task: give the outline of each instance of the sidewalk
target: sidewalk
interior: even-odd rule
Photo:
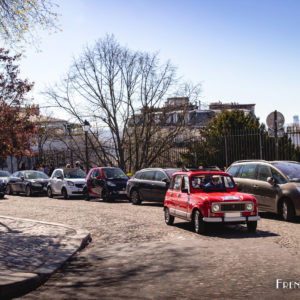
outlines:
[[[0,216],[0,299],[9,299],[23,294],[39,286],[53,273],[74,254],[90,242],[91,238],[89,233],[84,230],[79,230],[62,224],[50,223],[18,218]]]

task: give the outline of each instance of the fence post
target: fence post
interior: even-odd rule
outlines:
[[[263,159],[262,154],[262,134],[260,129],[259,134],[259,140],[260,154],[260,159],[262,160]]]
[[[227,145],[227,138],[225,133],[224,137],[225,147],[225,159],[226,169],[228,166],[228,160]]]

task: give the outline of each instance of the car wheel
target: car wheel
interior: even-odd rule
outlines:
[[[247,228],[248,232],[252,232],[252,233],[256,232],[257,225],[257,221],[250,221],[248,222],[247,223]]]
[[[133,190],[131,193],[131,200],[132,204],[136,205],[140,205],[141,204],[141,200],[139,194],[140,193],[136,190]]]
[[[104,189],[103,188],[101,195],[102,200],[105,202],[109,202],[111,199],[109,197],[108,192]]]
[[[66,189],[64,187],[62,190],[62,194],[64,199],[69,199],[69,196]]]
[[[88,189],[84,192],[85,198],[85,200],[88,201],[90,200],[90,193]]]
[[[173,225],[175,217],[171,215],[170,216],[169,210],[166,206],[164,210],[165,223],[168,225]]]
[[[281,210],[280,208],[281,214],[281,218],[282,216],[283,220],[288,221],[293,220],[293,219],[295,216],[295,211],[293,205],[289,199],[284,199],[281,205]]]
[[[196,210],[194,214],[193,222],[194,224],[194,229],[196,233],[201,234],[205,233],[206,229],[206,225],[204,221],[202,215],[199,210]]]
[[[11,185],[7,185],[6,190],[6,194],[11,195],[12,195],[12,190],[10,186]]]
[[[49,186],[47,189],[47,194],[49,198],[53,198],[53,195],[51,187]]]
[[[33,194],[32,193],[30,186],[26,186],[25,193],[26,196],[29,197]]]

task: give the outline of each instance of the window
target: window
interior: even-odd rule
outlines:
[[[231,167],[229,168],[231,169],[227,170],[227,174],[228,173],[234,177],[236,177],[240,168],[240,165],[235,165]]]
[[[132,177],[136,179],[141,179],[141,177],[142,173],[140,172],[137,173]]]
[[[92,178],[96,178],[97,176],[101,176],[102,178],[102,175],[99,169],[95,169],[92,173],[91,176]]]
[[[59,170],[55,171],[53,178],[54,177],[58,178],[59,177],[63,177],[63,175],[61,171],[62,170]]]
[[[173,190],[175,190],[180,191],[181,183],[181,177],[182,179],[181,175],[177,175],[177,177],[176,175],[174,179]]]
[[[156,171],[155,174],[154,180],[157,181],[163,181],[161,180],[166,179],[166,177],[164,173],[160,171]]]
[[[279,184],[283,184],[287,182],[286,180],[278,171],[273,168],[271,168],[272,177],[275,178],[276,182]]]
[[[189,180],[188,176],[185,176],[183,177],[182,190],[187,190],[189,193]]]
[[[243,165],[240,170],[238,177],[243,178],[254,178],[256,166],[256,164],[245,164],[247,165]]]
[[[258,170],[257,179],[263,181],[267,181],[267,178],[272,176],[270,167],[265,165],[258,165]]]
[[[156,172],[152,171],[147,171],[143,172],[143,173],[141,177],[141,179],[146,180],[154,180],[154,173]]]

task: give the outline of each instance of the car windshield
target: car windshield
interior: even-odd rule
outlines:
[[[86,175],[84,171],[78,168],[79,169],[64,169],[64,176],[65,178],[80,179],[86,178]]]
[[[214,174],[202,174],[198,175],[192,176],[191,180],[191,184],[194,189],[200,189],[211,190],[218,189],[216,190],[223,189],[234,188],[235,186],[230,176],[226,175]]]
[[[7,171],[0,171],[0,177],[9,177],[11,174]]]
[[[300,164],[295,162],[277,162],[272,164],[285,174],[289,181],[296,182],[300,182]]]
[[[108,179],[128,179],[127,175],[120,169],[116,168],[106,169],[103,168],[102,170],[104,174],[104,176]]]
[[[36,171],[29,171],[24,173],[24,178],[27,179],[49,179],[49,178],[45,173]]]

